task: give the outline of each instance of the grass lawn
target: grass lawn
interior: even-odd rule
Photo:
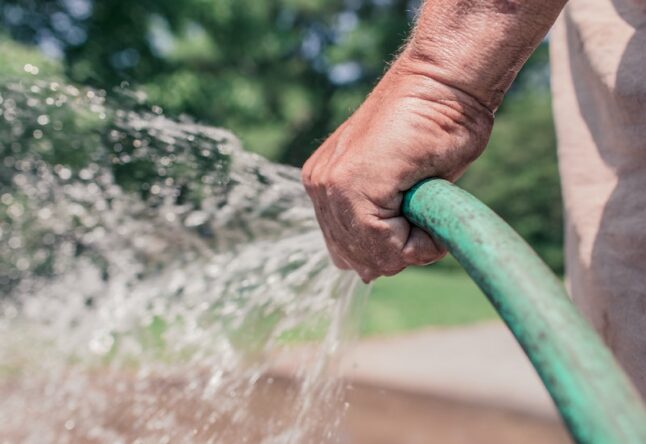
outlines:
[[[391,334],[415,329],[427,326],[445,326],[465,324],[491,319],[496,319],[497,315],[485,297],[464,271],[429,267],[431,268],[410,268],[395,276],[376,280],[363,314],[361,331],[362,335]]]
[[[498,319],[498,316],[486,298],[461,268],[452,269],[432,267],[412,267],[392,277],[378,279],[374,284],[368,299],[360,313],[360,335],[364,337],[376,335],[391,335],[431,326],[449,326],[464,325],[481,321]],[[320,322],[311,322],[283,333],[280,338],[286,342],[303,342],[320,340],[324,336],[329,324],[325,320]]]

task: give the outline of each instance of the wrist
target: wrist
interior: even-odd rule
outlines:
[[[385,108],[389,110],[389,121],[397,121],[396,130],[411,130],[406,136],[398,135],[401,140],[410,139],[406,149],[407,155],[417,158],[409,165],[415,165],[414,171],[419,177],[415,176],[413,183],[401,178],[400,182],[411,186],[419,179],[432,176],[436,176],[455,181],[467,165],[478,157],[485,147],[489,137],[493,122],[493,113],[476,98],[462,90],[442,82],[431,75],[415,61],[402,54],[393,64],[372,93],[370,98],[363,106],[364,114],[371,116],[367,120],[372,122],[375,115],[381,115]]]
[[[470,95],[492,112],[498,108],[506,92],[522,66],[543,38],[564,4],[566,0],[551,0],[518,2],[513,0],[483,0],[479,2],[458,2],[454,0],[430,0],[425,2],[410,41],[402,53],[402,58],[418,72]]]
[[[491,113],[494,113],[502,101],[506,92],[516,75],[515,71],[507,69],[501,70],[502,63],[492,66],[480,59],[479,54],[471,54],[463,49],[461,54],[447,47],[438,50],[426,44],[411,40],[401,55],[401,67],[411,73],[430,78],[459,92],[476,102]]]
[[[411,48],[407,47],[393,64],[384,79],[388,85],[405,85],[407,95],[431,104],[440,105],[456,119],[466,124],[470,122],[484,121],[490,124],[493,119],[494,108],[487,105],[474,89],[466,88],[454,81],[452,76],[445,70],[425,60],[421,60],[411,54]]]

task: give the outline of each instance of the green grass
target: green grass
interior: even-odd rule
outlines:
[[[360,335],[364,337],[378,335],[394,335],[431,326],[449,326],[466,325],[482,321],[498,319],[498,315],[485,297],[464,271],[460,268],[443,268],[437,267],[421,268],[417,267],[408,269],[393,277],[378,279],[374,284],[371,294],[358,314],[360,322]],[[329,325],[326,319],[315,319],[307,323],[282,334],[280,340],[289,343],[296,343],[320,340],[325,334]]]
[[[448,270],[440,268],[410,268],[395,276],[377,280],[365,308],[362,318],[361,334],[365,336],[378,334],[388,335],[430,326],[449,326],[473,323],[484,320],[496,319],[497,315],[488,301],[463,270]]]

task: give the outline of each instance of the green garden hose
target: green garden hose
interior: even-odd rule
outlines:
[[[646,444],[646,410],[636,391],[609,351],[589,324],[581,316],[568,297],[561,282],[518,234],[490,209],[471,195],[450,183],[439,179],[430,179],[418,184],[406,194],[403,206],[404,215],[414,224],[426,230],[443,243],[483,291],[511,330],[533,364],[551,395],[572,436],[577,443],[604,444]]]

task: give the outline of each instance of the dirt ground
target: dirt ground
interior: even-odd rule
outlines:
[[[344,424],[350,443],[363,444],[505,444],[572,443],[560,422],[552,419],[534,417],[513,412],[462,403],[450,400],[364,386],[355,388],[347,393],[350,406]]]
[[[125,375],[117,384],[113,378],[104,378],[95,375],[85,387],[86,398],[94,401],[73,405],[74,419],[70,420],[70,411],[55,411],[43,401],[43,387],[31,384],[29,389],[8,382],[0,386],[0,411],[6,412],[8,406],[2,403],[13,402],[14,415],[0,419],[0,443],[115,443],[125,436],[128,443],[211,443],[234,444],[278,443],[319,444],[323,443],[358,444],[499,444],[570,443],[562,424],[552,419],[541,418],[400,391],[386,390],[365,385],[339,386],[341,402],[327,403],[316,397],[311,398],[312,406],[305,417],[299,414],[304,400],[293,382],[285,378],[265,377],[256,382],[251,391],[246,387],[230,387],[219,395],[186,397],[186,393],[200,393],[200,388],[177,377],[152,380],[143,386]],[[307,433],[287,441],[278,439],[266,441],[267,435],[278,436],[296,423],[302,424]],[[330,426],[340,418],[340,431],[335,439],[329,439]],[[235,400],[239,405],[234,409],[230,408]]]

